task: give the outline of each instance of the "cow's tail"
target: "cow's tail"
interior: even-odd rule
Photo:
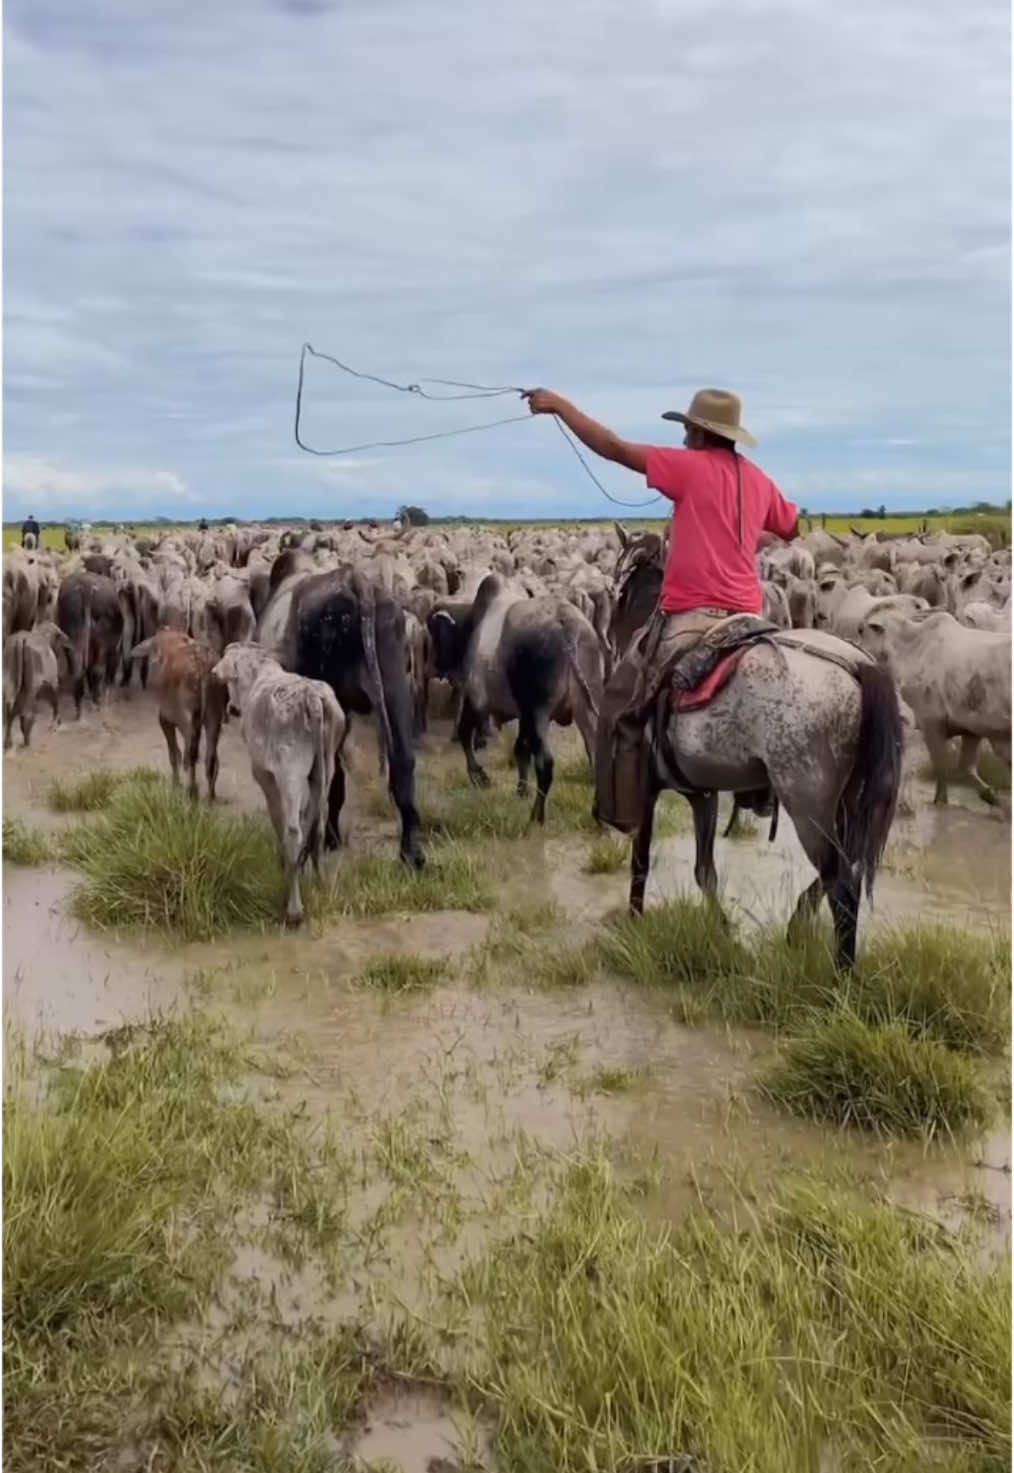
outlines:
[[[861,692],[860,718],[854,762],[839,805],[838,840],[842,856],[859,885],[864,885],[869,898],[896,810],[902,770],[903,728],[897,689],[890,673],[880,665],[863,663],[855,669]]]
[[[78,668],[75,672],[75,679],[83,682],[90,665],[92,634],[92,593],[91,586],[86,586],[84,593],[84,603],[83,616],[76,657]]]
[[[155,643],[156,636],[152,636],[135,645],[128,653],[126,657],[128,664],[138,659],[145,659],[151,657]]]
[[[11,709],[19,709],[27,694],[24,690],[25,674],[25,655],[26,637],[20,633],[15,633],[10,637],[8,646],[11,665],[10,693],[11,697]],[[5,681],[5,698],[8,694]]]
[[[593,720],[597,723],[599,711],[599,702],[595,699],[581,666],[579,653],[573,630],[568,619],[564,618],[560,621],[560,625],[571,673],[592,716]],[[596,635],[596,646],[601,654],[601,647]]]
[[[377,648],[376,631],[376,588],[369,578],[364,577],[358,580],[360,600],[361,625],[365,668],[369,694],[375,709],[381,741],[381,773],[393,754],[393,741]]]

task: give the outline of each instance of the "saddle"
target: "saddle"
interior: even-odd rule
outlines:
[[[783,632],[780,627],[754,614],[734,614],[713,624],[691,648],[683,652],[659,672],[653,704],[653,746],[668,768],[671,780],[679,792],[696,791],[680,772],[668,735],[670,717],[676,712],[704,708],[730,679],[744,653],[761,641],[771,642]],[[769,786],[754,792],[736,794],[737,807],[751,809],[760,816],[772,818],[771,839],[777,823],[777,806]]]
[[[763,640],[769,641],[782,632],[780,627],[753,614],[736,614],[720,621],[707,630],[696,644],[676,659],[666,673],[672,707],[679,709],[693,709],[705,706],[729,679],[746,649]]]

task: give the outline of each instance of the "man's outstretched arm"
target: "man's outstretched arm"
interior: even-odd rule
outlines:
[[[526,392],[525,397],[533,414],[555,414],[587,448],[603,458],[643,475],[646,469],[647,446],[623,440],[605,426],[583,413],[562,396],[550,390],[539,388]]]

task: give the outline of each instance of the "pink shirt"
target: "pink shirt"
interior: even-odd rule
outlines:
[[[762,610],[762,593],[756,569],[755,554],[760,534],[765,530],[787,539],[796,527],[797,510],[758,467],[743,457],[722,449],[695,450],[649,446],[646,458],[646,484],[675,502],[660,601],[662,612],[677,613],[704,606],[756,613]],[[737,511],[736,461],[740,468],[741,516]]]

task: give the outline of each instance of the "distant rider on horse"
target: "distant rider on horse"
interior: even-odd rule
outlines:
[[[712,625],[734,613],[761,614],[763,598],[756,567],[756,551],[760,534],[766,531],[788,542],[798,533],[798,511],[758,467],[738,453],[737,446],[757,443],[741,425],[741,401],[735,393],[711,388],[697,391],[687,412],[667,411],[662,418],[685,424],[684,449],[628,443],[556,393],[539,387],[526,393],[531,413],[555,414],[590,451],[645,476],[648,486],[674,502],[662,588],[656,612],[619,662],[605,690],[596,739],[596,817],[625,834],[636,831],[642,809],[645,708],[653,675],[670,668]]]

